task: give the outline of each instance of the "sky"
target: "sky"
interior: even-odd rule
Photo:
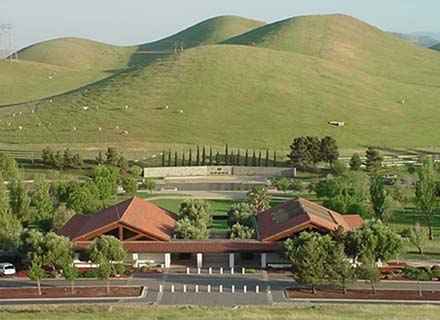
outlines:
[[[67,36],[76,36],[121,45],[128,45],[148,42],[162,38],[208,18],[221,15],[237,15],[269,22],[300,15],[338,13],[348,14],[384,30],[407,33],[419,31],[440,32],[440,20],[438,16],[440,0],[269,0],[113,0],[0,0],[0,24],[13,24],[16,48],[21,48],[31,44],[49,39]]]

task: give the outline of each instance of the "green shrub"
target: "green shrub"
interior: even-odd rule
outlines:
[[[125,273],[127,269],[127,267],[125,265],[121,264],[117,264],[114,266],[116,273],[116,274],[121,275],[121,274],[125,274]]]
[[[81,273],[80,277],[83,278],[97,278],[97,270],[95,269],[89,269]]]
[[[53,278],[51,279],[57,278],[58,273],[55,271],[53,271],[45,276],[48,278]]]
[[[432,279],[435,279],[440,280],[440,269],[435,269],[437,270],[433,270],[431,273],[432,277]]]
[[[131,276],[133,274],[133,270],[127,267],[124,274],[128,276]]]
[[[251,268],[245,268],[245,273],[256,273],[256,270]]]
[[[412,275],[416,273],[417,272],[417,268],[416,268],[412,266],[405,266],[402,270],[403,276],[407,277],[407,278],[411,279]]]
[[[394,278],[394,272],[392,271],[388,271],[385,276],[386,279],[390,280]]]
[[[145,265],[141,267],[140,270],[142,272],[149,272],[150,271],[150,267]]]

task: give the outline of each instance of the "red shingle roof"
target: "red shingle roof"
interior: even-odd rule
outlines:
[[[73,240],[87,240],[87,236],[93,233],[99,232],[100,229],[105,229],[114,224],[116,228],[118,224],[127,226],[158,239],[164,241],[170,240],[173,232],[176,221],[176,215],[151,203],[136,197],[127,200],[105,209],[95,214],[87,215],[76,215],[70,219],[67,223],[58,233]]]
[[[328,232],[337,229],[340,225],[347,231],[362,227],[363,223],[363,219],[358,215],[350,215],[344,216],[336,212],[303,198],[297,198],[276,206],[258,214],[257,219],[258,226],[261,239],[267,241],[277,241],[310,227]]]

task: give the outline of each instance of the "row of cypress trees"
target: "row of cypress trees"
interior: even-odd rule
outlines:
[[[250,152],[248,148],[242,153],[241,149],[231,150],[226,143],[223,155],[217,150],[214,154],[212,147],[207,150],[206,146],[200,147],[198,145],[194,153],[192,148],[188,151],[172,152],[170,148],[168,151],[162,150],[161,165],[163,167],[167,166],[171,167],[186,166],[222,165],[251,166],[263,167],[276,166],[278,164],[276,151],[270,152],[269,148],[264,151],[260,150],[258,152],[254,149]]]

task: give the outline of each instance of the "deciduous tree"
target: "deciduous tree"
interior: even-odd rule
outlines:
[[[415,202],[418,207],[425,218],[427,222],[428,226],[428,235],[430,240],[434,239],[433,238],[433,217],[435,210],[437,206],[438,196],[437,192],[438,188],[437,173],[434,169],[433,161],[431,157],[427,157],[422,160],[422,165],[415,170],[418,176],[418,181],[416,185],[415,198]]]
[[[238,223],[236,223],[230,228],[227,234],[227,238],[232,239],[254,239],[255,235],[255,230],[252,228],[248,226],[242,225]]]
[[[258,187],[251,189],[247,194],[247,202],[256,213],[259,213],[269,208],[270,208],[270,203],[266,188],[262,187]]]

